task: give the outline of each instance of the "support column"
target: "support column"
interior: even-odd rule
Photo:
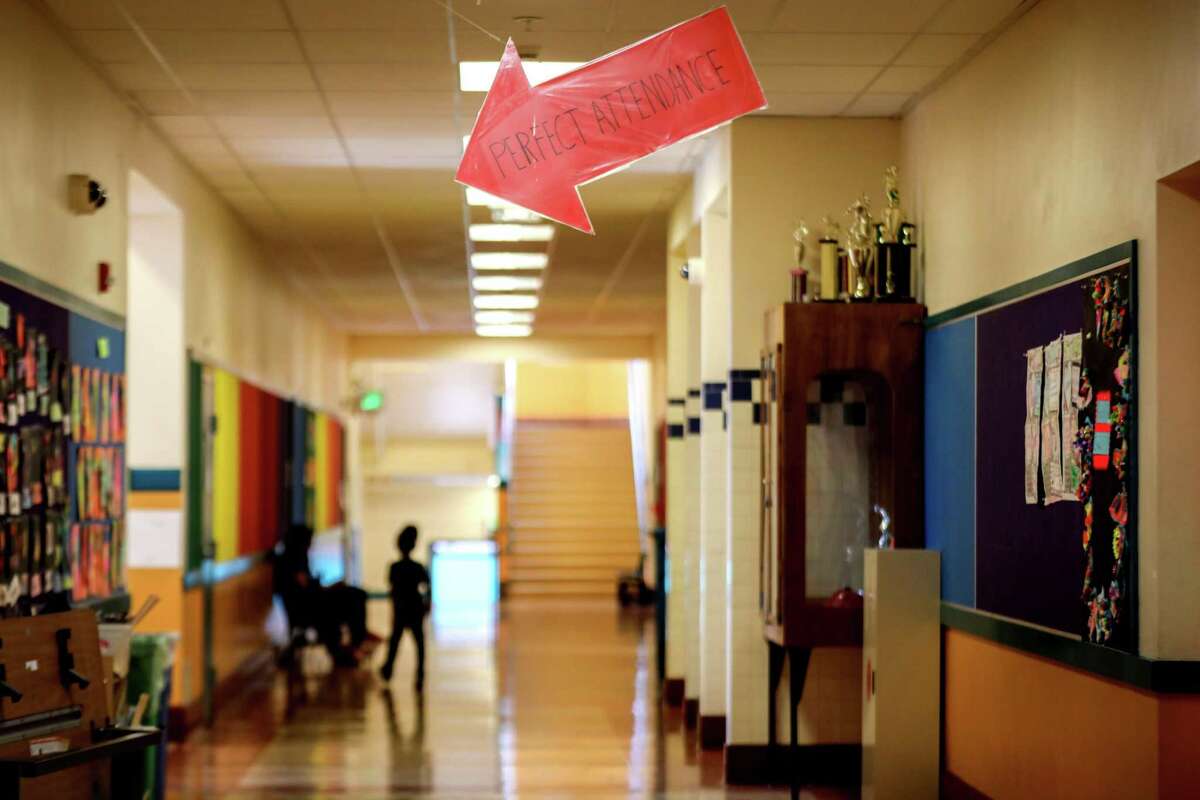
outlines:
[[[687,497],[685,467],[686,398],[687,392],[688,284],[680,271],[686,262],[686,222],[676,224],[678,244],[668,255],[666,267],[667,319],[667,372],[666,513],[668,566],[666,630],[666,678],[663,698],[669,705],[681,706],[684,699],[687,656],[686,637],[686,517]]]
[[[730,291],[729,217],[727,211],[727,192],[723,192],[704,213],[701,231],[702,268],[700,272],[701,292],[701,317],[700,352],[702,384],[701,390],[700,475],[699,605],[700,659],[700,740],[702,748],[713,749],[724,747],[726,737],[726,654],[727,650],[726,597],[728,442],[724,399],[730,352]]]
[[[686,541],[684,549],[686,581],[685,598],[685,620],[687,655],[685,674],[685,719],[690,728],[698,721],[700,687],[702,678],[699,601],[700,595],[700,561],[699,557],[701,488],[700,453],[701,415],[700,366],[700,310],[701,292],[699,284],[692,277],[688,289],[688,387],[685,408],[687,419],[685,434],[685,463],[682,471],[686,482]]]

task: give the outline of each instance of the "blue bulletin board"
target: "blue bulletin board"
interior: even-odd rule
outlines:
[[[926,335],[925,503],[927,545],[942,553],[942,593],[945,601],[1064,632],[1096,643],[1132,652],[1136,647],[1136,351],[1135,242],[1128,242],[929,319]],[[1085,485],[1067,495],[1048,491],[1048,466],[1036,463],[1036,501],[1027,497],[1027,355],[1073,332],[1081,333],[1083,378],[1070,385],[1081,433],[1061,449],[1084,466]]]

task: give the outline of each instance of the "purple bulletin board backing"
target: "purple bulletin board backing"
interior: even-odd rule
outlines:
[[[1077,635],[1081,620],[1080,591],[1085,562],[1081,543],[1084,515],[1081,502],[1059,502],[1048,506],[1026,504],[1024,494],[1024,449],[1026,350],[1046,345],[1061,334],[1080,331],[1083,321],[1080,280],[978,316],[976,448],[976,603],[982,609]]]

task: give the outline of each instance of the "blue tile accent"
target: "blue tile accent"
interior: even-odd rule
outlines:
[[[730,379],[733,381],[747,381],[756,380],[761,378],[761,370],[757,369],[734,369],[730,371]]]
[[[852,402],[843,404],[843,423],[845,426],[858,427],[865,427],[867,420],[867,411],[866,404],[861,402]]]
[[[685,398],[668,398],[667,402],[669,406],[683,406],[687,403]]]
[[[688,397],[695,398],[699,398],[701,393],[698,388],[696,389],[688,389]]]
[[[720,410],[722,407],[722,394],[726,387],[725,383],[705,383],[703,386],[703,408],[706,410]]]
[[[688,420],[688,433],[691,435],[698,435],[701,430],[701,421],[699,417],[690,417]]]
[[[845,382],[843,378],[832,376],[822,376],[819,378],[820,390],[820,399],[821,403],[838,403],[842,401]]]
[[[181,471],[177,469],[148,469],[130,468],[130,486],[133,491],[178,491],[181,487]]]
[[[811,425],[820,425],[821,419],[821,404],[817,403],[807,403],[806,406],[807,417],[806,424]]]
[[[764,425],[767,416],[765,403],[759,402],[753,404],[753,423],[756,425]]]
[[[730,399],[735,402],[742,401],[752,401],[752,384],[751,380],[731,379],[730,387],[731,393]]]
[[[681,423],[670,423],[667,428],[667,434],[668,438],[677,439],[682,439],[684,436],[684,425]]]
[[[971,317],[926,332],[924,383],[925,406],[924,445],[926,547],[941,551],[942,600],[970,607],[975,607],[975,477],[976,473],[975,432],[975,355],[976,319]]]

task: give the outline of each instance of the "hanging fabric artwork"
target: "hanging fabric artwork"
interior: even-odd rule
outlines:
[[[1061,498],[1063,483],[1060,418],[1061,414],[1060,397],[1061,393],[1063,338],[1060,336],[1044,347],[1044,373],[1041,427],[1041,460],[1045,502],[1047,506]]]
[[[1081,535],[1086,567],[1081,595],[1087,640],[1125,649],[1135,646],[1131,613],[1131,579],[1128,555],[1132,521],[1130,450],[1133,443],[1133,315],[1131,274],[1128,266],[1109,271],[1084,282],[1084,324],[1079,395],[1080,420],[1074,448],[1080,467],[1078,497],[1084,504],[1084,528]]]
[[[1026,389],[1026,417],[1024,431],[1024,481],[1025,503],[1030,504],[1037,504],[1039,495],[1039,477],[1041,422],[1043,387],[1043,347],[1037,347],[1026,352],[1027,364]]]
[[[1079,432],[1079,389],[1081,374],[1082,348],[1082,331],[1064,336],[1063,343],[1062,382],[1060,403],[1062,422],[1061,438],[1063,482],[1060,500],[1078,500],[1080,482],[1082,477],[1082,463],[1079,452],[1074,446]]]

